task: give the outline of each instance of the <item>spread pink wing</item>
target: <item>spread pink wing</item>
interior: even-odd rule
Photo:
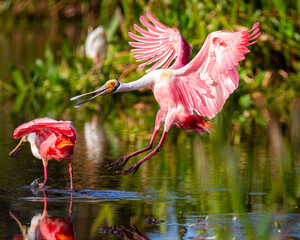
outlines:
[[[55,132],[56,133],[64,135],[68,137],[75,143],[76,141],[76,133],[75,129],[69,121],[59,121],[47,117],[43,118],[39,118],[23,124],[16,128],[14,132],[13,137],[16,139],[20,138],[34,132],[38,134],[44,133],[43,134],[47,133],[47,134]]]
[[[219,31],[209,34],[201,50],[191,62],[183,68],[176,70],[174,76],[176,79],[175,83],[182,103],[189,111],[197,111],[199,115],[211,118],[220,112],[225,102],[229,96],[238,86],[239,78],[238,73],[235,67],[238,65],[238,61],[245,59],[244,54],[251,52],[245,47],[257,43],[253,40],[260,36],[259,27],[258,29],[259,23],[255,23],[251,30],[238,32],[228,31]]]
[[[147,15],[149,19],[153,24],[149,23],[142,15],[140,18],[140,22],[148,29],[146,30],[134,24],[134,29],[144,36],[139,36],[129,32],[130,37],[139,42],[129,42],[130,45],[136,48],[130,51],[137,54],[135,57],[138,62],[148,60],[138,66],[141,66],[139,67],[148,65],[154,63],[153,66],[146,71],[147,73],[162,66],[163,70],[164,69],[168,68],[170,64],[174,59],[178,61],[176,65],[184,66],[187,62],[185,61],[186,57],[180,55],[187,54],[187,60],[190,55],[191,48],[185,41],[181,35],[176,29],[172,29],[168,27],[161,23],[152,16],[150,12],[148,12]]]

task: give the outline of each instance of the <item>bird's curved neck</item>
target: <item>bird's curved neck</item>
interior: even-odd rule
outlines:
[[[40,159],[42,158],[40,154],[40,152],[37,145],[36,144],[36,140],[37,134],[35,133],[30,133],[27,137],[27,139],[30,144],[32,153],[36,158]]]
[[[117,90],[114,92],[125,92],[140,89],[144,87],[151,86],[154,82],[155,78],[154,77],[155,74],[152,73],[156,71],[152,71],[141,78],[137,80],[127,83],[121,83]]]

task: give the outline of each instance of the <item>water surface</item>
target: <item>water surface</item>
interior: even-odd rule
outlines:
[[[50,161],[48,168],[49,180],[45,192],[30,188],[30,182],[44,175],[41,161],[32,156],[29,145],[25,146],[19,157],[15,159],[9,158],[8,154],[18,141],[12,139],[11,135],[18,121],[1,117],[1,121],[6,127],[1,129],[1,185],[0,233],[6,239],[10,239],[21,232],[17,223],[11,216],[11,211],[17,213],[21,222],[28,227],[35,216],[39,216],[43,213],[46,200],[48,215],[63,219],[67,218],[71,209],[70,221],[77,239],[122,239],[125,235],[132,236],[132,232],[137,230],[149,239],[197,239],[227,238],[243,239],[248,238],[275,239],[300,238],[298,205],[296,193],[299,182],[299,173],[297,167],[293,172],[294,176],[284,176],[268,156],[266,145],[249,147],[241,145],[232,147],[226,142],[217,143],[214,139],[205,137],[189,132],[171,131],[161,152],[139,168],[137,175],[120,176],[105,168],[105,164],[141,146],[146,145],[148,140],[144,137],[140,140],[128,140],[128,136],[124,136],[121,131],[103,128],[104,123],[97,119],[84,124],[73,121],[78,133],[78,142],[72,159],[75,190],[72,194],[69,188],[69,178],[67,162]],[[88,145],[87,137],[94,139],[93,147]],[[137,157],[131,160],[127,165],[136,161]],[[117,145],[112,147],[111,140]],[[91,134],[90,127],[94,129]]]

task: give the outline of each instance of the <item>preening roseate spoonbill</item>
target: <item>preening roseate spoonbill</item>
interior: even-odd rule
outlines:
[[[42,160],[44,168],[44,181],[40,188],[43,188],[47,182],[47,167],[49,159],[54,159],[59,161],[64,160],[68,160],[69,164],[69,168],[70,180],[71,189],[73,189],[72,172],[71,157],[73,153],[76,141],[76,133],[75,129],[69,121],[59,121],[47,117],[43,118],[39,118],[23,124],[16,128],[12,136],[16,139],[21,138],[21,140],[14,150],[12,150],[9,155],[12,157],[16,157],[19,153],[23,143],[28,141],[30,143],[32,154],[37,158]]]
[[[244,54],[251,52],[245,47],[256,43],[254,40],[260,36],[259,27],[259,23],[255,23],[251,30],[236,32],[223,30],[210,33],[207,37],[199,53],[188,63],[191,48],[176,29],[172,29],[164,25],[157,20],[148,11],[147,15],[152,24],[146,21],[144,17],[140,17],[141,23],[148,29],[146,30],[136,25],[133,27],[144,36],[138,36],[129,32],[130,37],[140,42],[131,42],[130,45],[136,48],[131,51],[138,54],[136,57],[138,61],[149,60],[139,66],[147,65],[156,62],[147,72],[145,76],[133,82],[125,83],[115,80],[110,80],[97,90],[71,98],[72,101],[89,94],[94,94],[94,96],[75,106],[77,107],[90,100],[98,96],[113,93],[125,92],[139,89],[148,86],[152,89],[155,98],[159,104],[160,108],[156,116],[154,132],[148,146],[135,152],[124,156],[115,162],[107,166],[110,168],[124,166],[131,157],[148,150],[152,148],[159,128],[164,124],[164,128],[161,139],[155,149],[143,158],[133,165],[125,170],[117,171],[118,174],[127,174],[133,171],[136,172],[140,165],[161,150],[166,134],[173,125],[185,129],[192,129],[201,134],[211,129],[212,124],[201,117],[213,118],[222,108],[229,95],[238,87],[239,77],[236,67],[239,61],[244,60]],[[169,67],[172,60],[176,61]],[[155,69],[162,66],[162,69]]]
[[[95,64],[99,62],[105,57],[107,50],[107,43],[106,34],[104,29],[101,25],[94,30],[88,34],[85,45],[85,50],[86,56],[92,59],[94,59],[93,60]]]

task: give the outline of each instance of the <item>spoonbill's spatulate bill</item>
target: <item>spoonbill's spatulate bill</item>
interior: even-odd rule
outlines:
[[[26,142],[30,143],[32,154],[37,158],[42,160],[44,168],[44,181],[40,188],[43,188],[47,182],[47,166],[50,159],[58,160],[59,161],[64,160],[68,160],[69,164],[69,169],[71,190],[73,188],[71,158],[73,153],[76,141],[76,133],[75,129],[69,121],[58,121],[50,118],[44,117],[46,118],[39,118],[23,124],[16,128],[12,136],[16,139],[21,138],[21,140],[14,150],[11,151],[9,155],[12,157],[15,157],[19,154],[21,146]]]
[[[118,174],[127,174],[131,172],[136,172],[140,165],[161,150],[166,134],[173,125],[185,129],[191,129],[201,134],[211,129],[211,123],[201,117],[213,118],[216,114],[220,112],[225,102],[231,93],[238,87],[239,77],[236,67],[239,61],[243,60],[246,53],[251,52],[245,46],[256,44],[256,40],[260,35],[259,28],[259,23],[255,23],[250,30],[237,32],[223,30],[210,33],[207,37],[199,53],[188,63],[191,48],[176,29],[171,29],[158,21],[148,11],[147,15],[152,24],[147,21],[144,17],[140,17],[140,21],[147,29],[147,30],[135,25],[134,27],[142,36],[129,33],[130,37],[139,42],[130,42],[131,46],[136,47],[131,51],[136,53],[137,61],[147,61],[139,66],[143,66],[154,63],[145,76],[135,81],[127,83],[120,82],[116,80],[109,80],[101,87],[95,91],[70,99],[74,100],[80,97],[90,94],[94,94],[94,96],[75,106],[79,106],[97,96],[113,93],[125,92],[139,89],[148,86],[151,88],[160,108],[156,116],[154,132],[148,146],[135,152],[124,156],[115,162],[107,166],[110,168],[123,167],[130,158],[138,154],[146,151],[152,148],[159,129],[164,123],[164,128],[162,136],[158,144],[153,151],[133,165],[125,170],[117,171]],[[156,69],[160,67],[163,69]]]

